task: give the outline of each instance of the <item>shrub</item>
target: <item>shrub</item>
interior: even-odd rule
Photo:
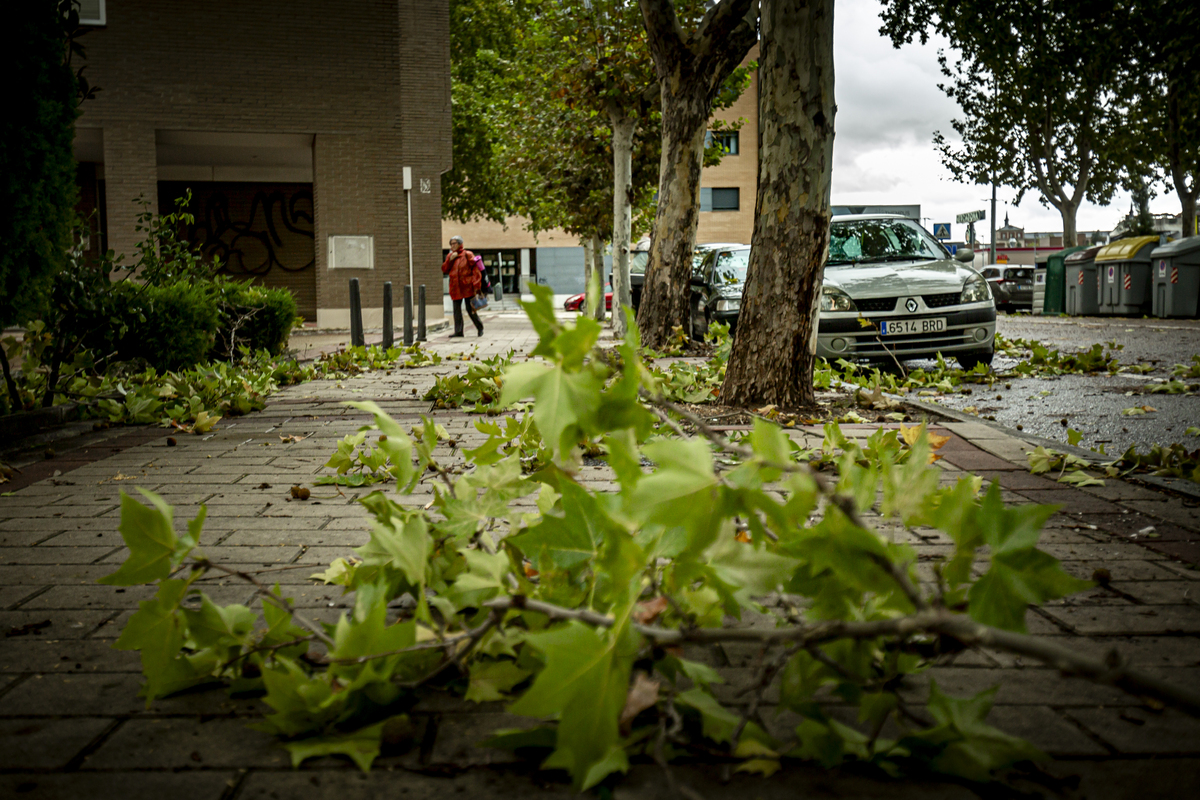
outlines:
[[[239,347],[248,347],[251,351],[266,350],[272,355],[279,355],[285,347],[297,314],[296,301],[289,290],[277,288],[270,288],[232,281],[222,281],[216,285],[220,318],[213,356],[233,360]]]
[[[119,360],[143,359],[158,370],[174,370],[185,369],[203,361],[213,347],[219,320],[216,291],[211,283],[178,283],[160,287],[124,283],[114,291],[113,316],[124,324],[125,332],[115,344]]]

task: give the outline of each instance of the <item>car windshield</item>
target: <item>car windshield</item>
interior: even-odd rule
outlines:
[[[713,284],[718,286],[725,285],[739,284],[744,282],[747,274],[750,249],[723,251],[718,254],[713,279]]]
[[[831,226],[831,237],[828,264],[856,264],[877,263],[894,260],[937,259],[945,257],[939,244],[914,223],[906,219],[866,219],[860,220],[835,221]]]
[[[636,251],[630,253],[630,261],[629,270],[631,274],[644,274],[649,260],[649,251]]]
[[[1031,280],[1033,276],[1033,270],[1029,269],[1009,269],[1006,274],[1006,278],[1009,280]]]

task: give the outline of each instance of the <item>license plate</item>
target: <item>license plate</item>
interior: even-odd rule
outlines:
[[[917,334],[923,333],[940,332],[946,330],[946,318],[929,318],[925,319],[886,321],[881,321],[881,334],[886,335]]]

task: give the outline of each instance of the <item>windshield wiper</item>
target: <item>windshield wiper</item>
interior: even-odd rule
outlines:
[[[855,263],[874,263],[896,261],[931,260],[930,256],[922,254],[892,254],[858,259]]]

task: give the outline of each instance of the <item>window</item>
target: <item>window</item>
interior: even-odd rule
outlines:
[[[710,147],[717,146],[723,149],[728,155],[739,155],[739,131],[707,131],[705,138],[705,148]]]
[[[81,25],[85,25],[102,26],[106,25],[106,0],[80,0],[79,7],[79,20]]]
[[[711,188],[701,187],[700,192],[700,212],[719,211],[738,211],[740,207],[739,200],[739,188],[735,187],[723,188]]]
[[[739,210],[739,188],[734,187],[730,188],[713,188],[712,191],[711,203],[713,211],[735,211]]]

